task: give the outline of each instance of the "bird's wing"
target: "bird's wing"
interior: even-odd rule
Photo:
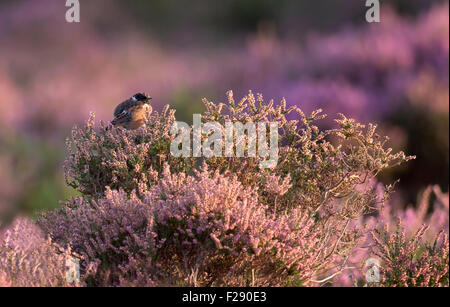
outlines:
[[[123,110],[122,113],[120,113],[116,116],[114,118],[111,122],[113,125],[122,124],[127,122],[130,121],[130,112],[126,111],[128,110]]]
[[[125,110],[125,106],[127,102],[128,101],[125,101],[123,102],[118,105],[117,106],[114,110],[114,117],[116,117]]]
[[[121,113],[117,114],[117,116],[113,119],[118,120],[125,117],[129,114],[129,111],[128,111],[124,109]]]
[[[138,105],[141,105],[142,103],[138,101],[134,101],[130,99],[128,99],[121,103],[115,108],[114,113],[114,117],[116,117],[120,115],[125,110],[127,110],[134,107]]]
[[[118,124],[122,124],[133,120],[133,119],[139,112],[139,110],[142,110],[142,106],[139,104],[133,104],[133,105],[128,107],[128,108],[122,110],[122,112],[116,115],[112,122],[114,125]]]

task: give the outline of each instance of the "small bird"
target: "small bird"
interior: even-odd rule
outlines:
[[[146,113],[150,114],[152,112],[152,108],[149,103],[152,98],[144,93],[137,93],[130,98],[124,101],[117,106],[114,111],[114,119],[110,122],[115,126],[121,126],[127,129],[134,130],[141,127],[145,124],[145,117]]]

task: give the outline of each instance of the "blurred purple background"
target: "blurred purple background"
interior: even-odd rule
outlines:
[[[276,101],[286,98],[288,104],[296,104],[306,112],[322,107],[332,120],[338,111],[365,122],[372,121],[379,124],[381,132],[390,136],[392,148],[417,155],[417,160],[383,175],[380,180],[387,182],[399,177],[398,195],[408,202],[414,202],[416,195],[429,184],[439,184],[443,191],[448,191],[449,135],[449,2],[423,0],[382,2],[381,23],[368,24],[365,20],[365,1],[280,1],[258,0],[217,2],[160,0],[156,1],[81,1],[81,23],[65,22],[65,0],[11,0],[0,2],[0,173],[0,213],[11,215],[20,210],[32,213],[57,207],[59,201],[75,194],[64,183],[61,165],[65,155],[64,142],[74,124],[83,124],[92,110],[98,120],[110,121],[114,106],[137,91],[150,92],[156,110],[167,104],[177,108],[177,119],[191,121],[192,114],[202,110],[201,98],[206,97],[217,102],[225,102],[225,92],[231,88],[237,96],[245,95],[250,89]],[[322,127],[329,127],[331,120],[325,120]]]

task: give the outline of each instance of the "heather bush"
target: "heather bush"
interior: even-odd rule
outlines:
[[[259,168],[258,158],[219,158],[209,159],[205,162],[210,166],[221,171],[237,174],[240,181],[245,185],[257,185],[263,197],[267,179],[274,175],[282,178],[289,176],[293,182],[289,190],[279,202],[282,208],[288,209],[290,202],[318,213],[321,209],[325,209],[332,199],[350,197],[352,193],[369,192],[364,190],[356,191],[355,187],[364,183],[377,175],[382,170],[399,164],[414,158],[405,156],[403,152],[393,154],[391,149],[385,146],[388,139],[380,136],[376,132],[376,125],[369,124],[367,127],[339,113],[340,118],[335,120],[337,128],[321,131],[316,124],[320,120],[326,117],[318,109],[307,116],[296,105],[288,108],[284,99],[275,107],[273,101],[265,103],[261,95],[254,96],[251,92],[237,103],[234,100],[231,90],[228,94],[228,104],[215,104],[205,99],[204,102],[207,110],[204,115],[204,121],[215,120],[220,122],[224,126],[226,122],[276,122],[279,128],[278,161],[275,167],[264,171]],[[294,113],[295,119],[287,119],[289,113]]]
[[[449,232],[449,193],[443,193],[440,187],[436,185],[434,186],[429,186],[419,194],[416,204],[404,207],[397,203],[393,202],[387,202],[385,206],[379,209],[378,227],[382,227],[386,226],[393,229],[397,226],[397,218],[402,219],[402,225],[408,237],[415,233],[424,225],[429,226],[423,238],[430,240],[437,235],[441,231]],[[371,223],[375,224],[373,218]]]
[[[202,117],[203,122],[214,120],[225,126],[225,122],[277,122],[279,128],[278,163],[275,168],[264,171],[259,168],[260,157],[216,157],[205,160],[210,169],[230,174],[236,174],[240,182],[246,186],[258,186],[261,197],[271,198],[265,188],[268,178],[275,175],[283,178],[289,175],[294,181],[290,190],[279,202],[282,208],[289,207],[289,198],[298,200],[298,205],[317,212],[331,199],[350,195],[355,192],[355,186],[372,178],[384,169],[397,165],[412,158],[405,156],[403,152],[393,154],[391,149],[385,147],[387,140],[375,133],[376,126],[371,124],[367,127],[341,115],[336,121],[338,128],[322,131],[313,123],[325,117],[319,109],[307,117],[297,106],[286,108],[285,99],[276,108],[273,101],[265,103],[261,95],[254,96],[251,92],[237,104],[234,100],[231,90],[228,94],[228,105],[216,104],[205,99],[204,103],[207,110]],[[72,136],[68,141],[69,156],[65,163],[66,182],[86,195],[95,196],[101,195],[106,186],[116,189],[121,188],[129,194],[133,189],[139,191],[139,185],[147,188],[156,182],[161,171],[163,162],[167,162],[171,170],[189,172],[196,165],[192,158],[174,158],[169,151],[169,145],[174,136],[170,136],[170,129],[175,120],[174,113],[166,107],[162,114],[152,114],[145,127],[134,131],[119,129],[111,129],[102,124],[97,132],[94,128],[93,116],[84,128],[74,128]],[[299,120],[287,120],[286,115],[295,111]]]
[[[266,103],[261,95],[255,96],[251,93],[236,103],[230,90],[227,104],[216,104],[205,99],[206,112],[202,116],[202,121],[235,122],[277,122],[279,130],[278,164],[271,169],[259,169],[260,157],[216,157],[203,160],[203,167],[193,158],[174,158],[169,151],[171,139],[170,129],[175,120],[174,111],[167,108],[160,114],[150,114],[146,126],[132,132],[102,124],[96,129],[92,115],[84,128],[75,127],[68,142],[69,156],[64,165],[67,182],[84,194],[64,204],[62,209],[44,214],[37,222],[55,242],[81,255],[83,259],[84,281],[89,285],[108,285],[275,286],[320,284],[345,270],[347,261],[365,232],[350,225],[362,216],[374,210],[378,195],[369,182],[381,171],[413,158],[385,147],[387,140],[376,134],[374,125],[365,126],[343,116],[336,120],[337,128],[321,131],[314,123],[324,117],[319,109],[308,116],[296,107],[287,108],[284,99],[278,106],[272,101]],[[285,118],[291,111],[298,115],[298,121]],[[251,142],[246,134],[243,143]]]
[[[136,131],[131,131],[124,129],[111,129],[102,123],[99,130],[95,130],[94,117],[93,113],[84,128],[73,128],[71,139],[67,140],[68,157],[65,161],[64,166],[67,183],[87,196],[96,197],[101,196],[107,186],[113,189],[121,189],[128,193],[136,189],[138,193],[156,183],[164,162],[169,162],[171,166],[181,170],[186,168],[186,161],[172,157],[169,153],[171,138],[170,129],[175,120],[174,111],[166,107],[161,114],[154,112],[148,119],[146,126]]]

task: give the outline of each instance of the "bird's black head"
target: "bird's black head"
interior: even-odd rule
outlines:
[[[143,101],[143,102],[147,101],[151,99],[148,95],[144,93],[145,94],[141,93],[136,93],[136,94],[132,96],[133,100],[139,101]]]

